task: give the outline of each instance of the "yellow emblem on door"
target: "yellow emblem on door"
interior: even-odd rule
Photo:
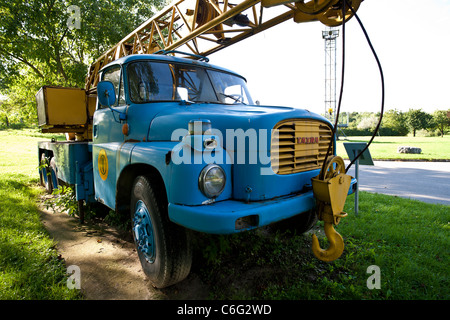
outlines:
[[[106,152],[103,148],[102,150],[100,150],[98,157],[98,168],[100,176],[102,180],[106,180],[108,175],[108,161],[107,157]]]

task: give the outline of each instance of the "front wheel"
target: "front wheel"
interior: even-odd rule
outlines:
[[[130,207],[132,224],[132,231],[138,254],[144,272],[155,287],[162,288],[172,285],[183,280],[189,274],[192,262],[192,251],[189,233],[186,229],[171,222],[168,217],[167,204],[159,197],[157,198],[149,177],[145,176],[140,176],[135,179],[132,194]]]
[[[281,231],[285,231],[289,230],[298,234],[302,234],[307,232],[313,228],[316,224],[318,222],[318,218],[315,210],[310,210],[300,214],[273,224],[273,228]]]

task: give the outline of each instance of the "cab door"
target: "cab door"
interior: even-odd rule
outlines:
[[[113,112],[110,108],[101,106],[97,102],[97,109],[94,114],[93,121],[93,144],[92,142],[95,197],[98,201],[103,203],[109,207],[115,210],[115,198],[117,174],[116,169],[116,164],[117,152],[124,140],[124,135],[122,131],[122,123],[120,123],[118,112]],[[127,105],[125,101],[122,68],[120,65],[114,65],[102,72],[101,81],[111,81],[114,85],[116,96],[115,103],[111,107],[118,111],[126,112]]]

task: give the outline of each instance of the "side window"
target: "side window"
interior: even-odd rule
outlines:
[[[116,101],[114,105],[115,106],[125,104],[123,79],[121,76],[121,68],[119,67],[114,67],[110,69],[109,69],[104,73],[103,78],[104,81],[111,81],[113,84],[115,88],[116,96]]]

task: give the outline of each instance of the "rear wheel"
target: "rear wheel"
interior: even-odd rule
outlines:
[[[39,168],[40,175],[40,179],[41,185],[45,188],[48,193],[52,193],[53,189],[52,177],[50,163],[49,159],[46,157],[44,153],[43,153],[40,160],[40,170]]]
[[[52,190],[60,188],[59,187],[59,183],[58,176],[57,172],[58,172],[56,164],[55,157],[52,157],[50,161],[49,167],[50,171],[50,175],[52,186]]]
[[[192,251],[189,232],[184,228],[173,223],[168,219],[167,203],[157,196],[151,184],[148,176],[140,176],[135,179],[132,194],[130,207],[132,224],[132,231],[141,265],[145,273],[155,287],[162,288],[169,286],[181,281],[186,278],[190,271],[192,260]]]

